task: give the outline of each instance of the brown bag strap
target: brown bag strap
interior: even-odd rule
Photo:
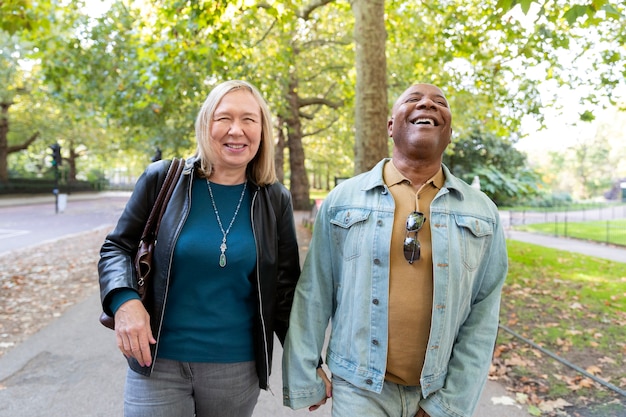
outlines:
[[[141,240],[154,239],[159,228],[162,217],[175,187],[184,167],[183,159],[175,158],[172,160],[165,179],[159,192],[145,226],[142,235]]]

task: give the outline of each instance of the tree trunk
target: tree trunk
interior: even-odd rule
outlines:
[[[299,113],[300,108],[297,90],[298,84],[296,75],[292,75],[287,93],[288,109],[289,115],[285,120],[287,127],[287,144],[289,151],[290,181],[290,190],[292,195],[294,210],[310,210],[311,206],[309,194],[309,182],[306,171],[305,164],[305,156],[302,141],[302,128]]]
[[[384,0],[352,0],[351,5],[355,20],[356,73],[355,136],[355,174],[369,170],[378,162],[389,154],[388,149],[387,123],[388,115],[386,72],[386,59],[385,50],[386,34],[384,18]]]
[[[8,183],[8,167],[7,163],[8,151],[8,138],[7,138],[9,129],[8,114],[8,109],[12,103],[0,102],[0,163],[0,183]]]
[[[17,145],[11,146],[8,145],[8,134],[9,130],[8,111],[13,102],[0,102],[0,183],[8,183],[8,164],[7,162],[9,153],[17,152],[25,149],[37,139],[39,135],[39,131],[35,133],[23,143]]]
[[[276,174],[279,182],[284,183],[284,156],[285,146],[284,123],[282,118],[278,117],[277,124],[277,137],[275,147],[275,164]]]
[[[79,156],[75,150],[73,142],[70,142],[69,159],[68,157],[67,162],[69,167],[67,180],[71,183],[76,181],[77,170],[76,167],[76,161]]]

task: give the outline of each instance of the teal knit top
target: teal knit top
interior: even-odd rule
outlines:
[[[192,187],[191,209],[175,247],[170,286],[166,303],[158,357],[190,362],[240,362],[254,360],[253,335],[253,322],[255,311],[254,285],[250,278],[253,274],[256,263],[256,252],[250,215],[251,194],[247,188],[239,211],[227,236],[226,267],[221,267],[219,263],[221,242],[223,235],[218,224],[205,179],[195,179]],[[211,187],[222,226],[226,231],[232,219],[243,189],[243,185],[227,186],[212,183]]]
[[[192,186],[191,209],[176,244],[157,357],[186,362],[232,363],[254,360],[253,333],[253,322],[256,311],[255,285],[253,280],[256,263],[256,249],[251,220],[251,193],[248,184],[238,213],[227,236],[226,266],[220,267],[220,247],[223,235],[219,227],[205,179],[195,178]],[[224,232],[228,229],[242,192],[244,184],[230,186],[211,183],[211,188]],[[116,294],[112,302],[112,307],[124,299]]]

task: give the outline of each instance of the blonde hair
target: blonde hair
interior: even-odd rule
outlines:
[[[271,184],[277,181],[274,157],[274,143],[271,116],[268,105],[258,90],[250,83],[240,80],[230,80],[222,83],[213,88],[204,102],[197,116],[195,126],[197,145],[196,154],[200,156],[200,173],[208,179],[212,171],[214,155],[210,143],[210,129],[214,113],[222,98],[232,91],[242,89],[251,93],[259,105],[261,113],[262,122],[261,139],[259,149],[252,161],[248,164],[247,171],[248,178],[255,183],[262,186]]]

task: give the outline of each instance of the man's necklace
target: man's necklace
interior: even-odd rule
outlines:
[[[226,231],[224,230],[218,211],[213,195],[209,179],[207,178],[206,180],[211,200],[214,210],[219,227],[223,235],[222,242],[220,246],[220,250],[221,252],[219,260],[219,264],[222,268],[226,266],[226,257],[225,252],[227,249],[226,240],[227,242],[227,236],[231,229],[236,218],[242,202],[245,193],[247,182],[247,178],[244,184],[243,189],[238,203],[235,210],[233,217]]]

